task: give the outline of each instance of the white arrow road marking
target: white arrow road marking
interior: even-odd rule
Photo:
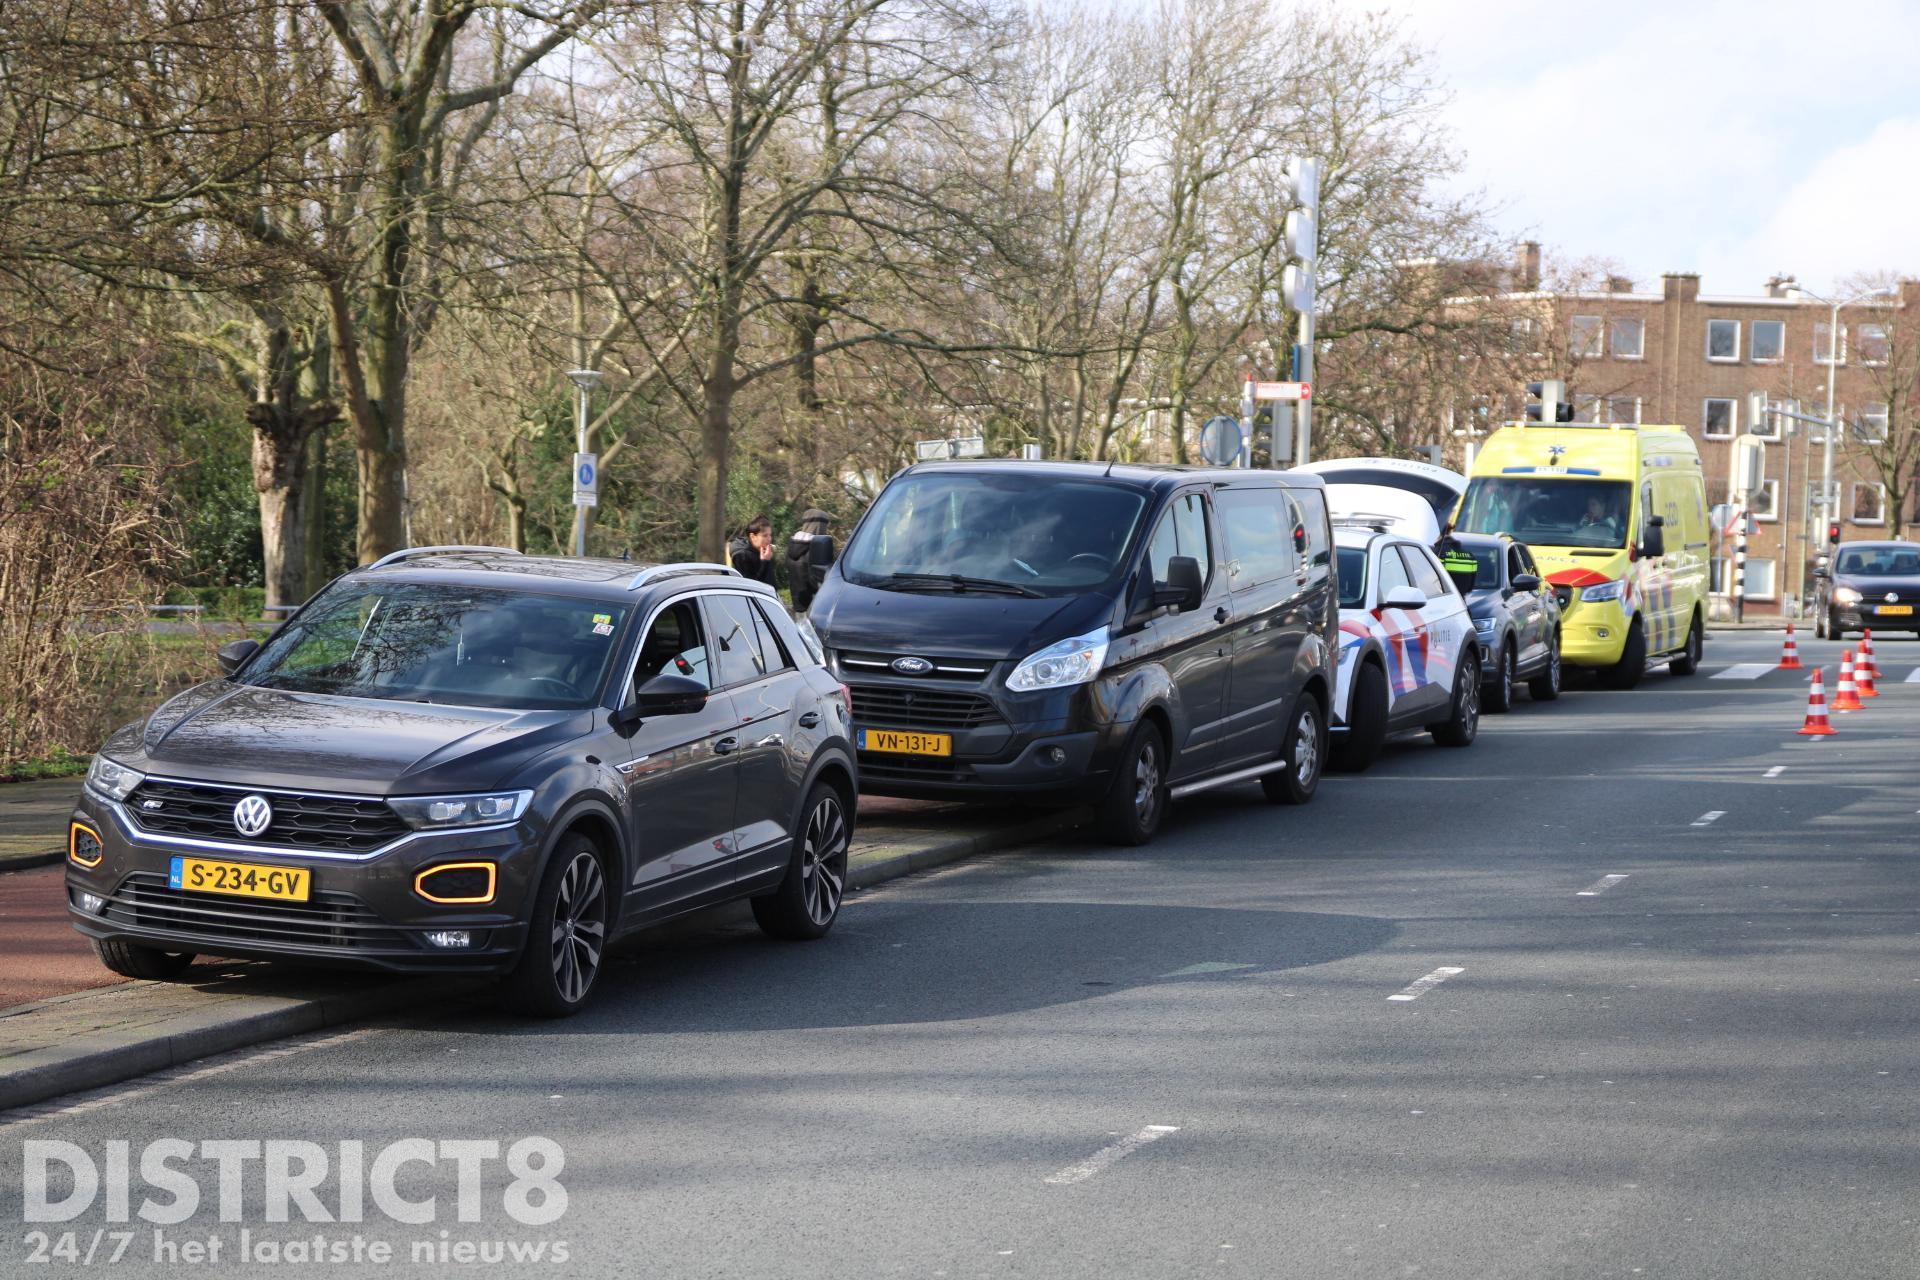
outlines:
[[[1916,667],[1905,677],[1904,683],[1920,683],[1920,667]]]
[[[1606,875],[1586,889],[1577,892],[1576,896],[1598,896],[1628,877],[1627,873]]]
[[[1179,1126],[1161,1125],[1148,1125],[1131,1135],[1107,1146],[1085,1160],[1069,1166],[1047,1177],[1044,1181],[1052,1185],[1070,1185],[1086,1180],[1138,1149],[1179,1130]]]
[[[1689,825],[1696,827],[1707,827],[1725,815],[1725,811],[1709,811]]]
[[[1776,765],[1767,770],[1765,777],[1770,779],[1780,776],[1788,766],[1782,765]]]
[[[1754,680],[1760,678],[1776,668],[1774,664],[1758,663],[1738,663],[1712,675],[1711,679],[1746,680]]]
[[[1401,991],[1388,997],[1389,1001],[1403,1002],[1416,1000],[1428,990],[1442,982],[1465,971],[1464,967],[1447,966],[1439,968],[1417,980]]]

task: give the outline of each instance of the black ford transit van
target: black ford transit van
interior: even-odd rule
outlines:
[[[1335,671],[1338,625],[1330,528],[1322,482],[1314,476],[1273,472],[1073,463],[987,461],[920,464],[897,474],[866,513],[818,594],[808,615],[831,665],[850,690],[863,791],[910,797],[1033,796],[1093,802],[1109,839],[1137,845],[1153,837],[1170,800],[1210,787],[1258,778],[1274,802],[1303,803],[1313,795],[1326,754],[1327,712]]]

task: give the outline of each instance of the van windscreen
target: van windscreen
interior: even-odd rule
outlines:
[[[1078,593],[1111,581],[1123,567],[1147,503],[1145,493],[1124,485],[1025,472],[986,473],[928,471],[901,476],[886,488],[855,534],[842,560],[841,573],[857,584],[897,590],[1004,590],[1010,594],[1054,596]]]
[[[1520,476],[1484,476],[1471,479],[1463,499],[1457,533],[1508,534],[1522,542],[1539,545],[1620,548],[1626,544],[1631,508],[1631,487],[1627,482],[1528,475]]]

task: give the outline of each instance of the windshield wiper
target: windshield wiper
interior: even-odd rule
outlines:
[[[883,583],[903,583],[945,587],[956,592],[974,591],[1006,593],[1031,598],[1043,598],[1043,594],[1020,584],[993,579],[956,574],[916,573],[891,573],[883,579]]]

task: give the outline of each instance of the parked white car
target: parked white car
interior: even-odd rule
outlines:
[[[1369,766],[1390,734],[1425,728],[1441,746],[1468,746],[1478,734],[1482,657],[1465,601],[1427,544],[1389,529],[1388,522],[1361,523],[1351,516],[1346,524],[1336,523],[1335,540],[1341,638],[1335,703],[1332,715],[1332,760],[1335,767],[1356,772]]]

